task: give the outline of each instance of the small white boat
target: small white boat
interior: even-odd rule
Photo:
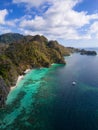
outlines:
[[[75,80],[74,82],[73,80],[72,85],[75,86],[76,84]]]

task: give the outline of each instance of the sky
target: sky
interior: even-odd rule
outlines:
[[[0,34],[12,32],[15,33],[20,33],[26,35],[34,35],[38,34],[46,36],[49,40],[56,40],[60,42],[62,44],[66,46],[81,47],[98,47],[98,0],[0,0]]]

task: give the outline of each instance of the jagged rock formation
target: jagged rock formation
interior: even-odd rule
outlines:
[[[2,78],[1,76],[0,79],[0,107],[3,107],[5,103],[5,101],[7,97],[9,90],[5,83],[5,82]]]
[[[89,51],[77,49],[71,47],[67,47],[67,48],[61,45],[56,41],[48,41],[48,39],[46,37],[38,35],[34,36],[29,36],[31,35],[26,36],[20,35],[22,34],[12,33],[8,33],[0,36],[0,107],[4,105],[5,100],[7,96],[11,86],[15,85],[17,80],[18,76],[19,75],[23,74],[26,69],[32,68],[43,67],[47,67],[51,66],[52,63],[66,64],[65,59],[64,61],[64,56],[66,56],[70,55],[70,53],[78,52],[82,55],[86,54],[87,55],[94,55],[98,54],[94,51]]]
[[[29,68],[44,67],[48,67],[53,63],[65,64],[64,56],[69,55],[70,55],[70,49],[66,48],[58,43],[57,41],[48,41],[48,39],[46,37],[38,35],[34,36],[24,36],[19,34],[15,34],[9,33],[11,34],[5,34],[1,36],[0,37],[0,74],[1,78],[0,80],[1,88],[0,86],[1,96],[1,104],[0,106],[3,105],[9,90],[10,86],[14,86],[16,82],[19,74],[20,75],[23,74],[24,71]],[[4,44],[1,44],[2,43]]]
[[[34,36],[25,36],[18,34],[14,33],[9,33],[0,36],[0,101],[0,107],[3,106],[8,93],[10,88],[10,86],[14,86],[16,83],[18,76],[19,75],[23,74],[26,69],[41,67],[47,67],[51,66],[52,63],[66,64],[65,59],[64,61],[64,56],[67,56],[71,54],[69,53],[79,52],[80,54],[95,55],[96,55],[96,52],[92,51],[94,52],[83,50],[77,49],[70,47],[67,48],[61,45],[56,41],[48,41],[48,39],[46,37],[38,35]]]

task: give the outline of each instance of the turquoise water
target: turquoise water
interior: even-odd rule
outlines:
[[[1,109],[0,112],[0,130],[98,130],[98,56],[82,56],[78,54],[73,54],[72,56],[68,57],[65,58],[67,62],[68,63],[64,66],[65,65],[54,64],[49,68],[34,69],[24,76],[24,78],[17,84],[16,88],[9,93],[6,103],[6,105],[5,109]],[[72,81],[76,81],[76,86],[72,86]]]

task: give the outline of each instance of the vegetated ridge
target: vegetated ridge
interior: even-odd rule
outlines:
[[[67,48],[61,45],[56,41],[48,41],[48,39],[46,37],[38,35],[34,36],[24,36],[20,34],[7,33],[0,36],[0,106],[3,106],[10,89],[10,87],[15,85],[17,80],[18,76],[23,74],[26,69],[38,68],[43,67],[50,67],[52,63],[65,64],[66,64],[65,59],[64,61],[64,56],[68,56],[74,50],[71,48]]]

